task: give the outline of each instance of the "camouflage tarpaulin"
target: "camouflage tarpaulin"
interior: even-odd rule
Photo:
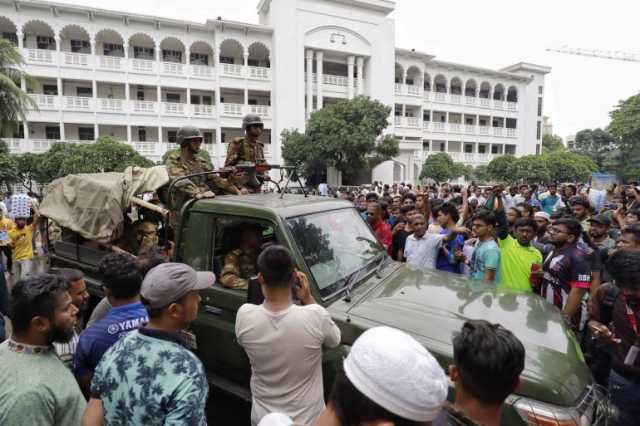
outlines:
[[[170,182],[165,166],[157,166],[150,168],[129,167],[122,173],[111,172],[107,173],[81,174],[69,175],[55,180],[46,187],[46,194],[40,206],[40,214],[54,221],[60,226],[78,233],[84,238],[104,243],[117,239],[121,234],[124,221],[124,211],[131,205],[130,198],[136,194],[155,191]]]

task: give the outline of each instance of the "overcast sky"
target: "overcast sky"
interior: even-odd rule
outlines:
[[[608,112],[621,100],[638,93],[640,89],[640,63],[588,58],[544,51],[549,47],[571,46],[593,49],[617,50],[640,54],[640,38],[638,34],[638,18],[640,14],[640,0],[539,0],[535,1],[515,0],[462,0],[456,1],[396,0],[397,10],[391,15],[396,21],[396,46],[415,49],[435,55],[442,60],[497,69],[521,61],[532,62],[552,67],[552,73],[547,76],[545,114],[551,117],[555,133],[563,137],[585,128],[605,127],[609,121]],[[226,19],[257,23],[256,7],[259,0],[111,0],[107,2],[91,0],[56,0],[63,2],[201,22],[221,16]]]

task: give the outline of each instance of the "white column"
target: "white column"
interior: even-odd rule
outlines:
[[[128,123],[126,127],[127,135],[127,142],[130,143],[132,142],[132,129],[130,125]]]
[[[156,72],[159,73],[163,72],[162,71],[162,49],[159,47],[157,47],[156,50],[156,56],[157,68]]]
[[[323,107],[323,52],[319,50],[316,54],[316,63],[317,85],[317,105],[316,109],[318,110]]]
[[[94,140],[97,140],[99,137],[99,126],[97,122],[95,123],[94,124]]]
[[[97,95],[98,97],[97,88],[97,82],[96,80],[92,80],[92,92],[94,103],[94,108],[97,108]]]
[[[163,143],[163,138],[162,127],[160,124],[158,127],[158,141],[159,143]]]
[[[406,105],[404,104],[402,104],[401,117],[401,126],[404,126],[406,122],[406,116],[405,118],[406,110]]]
[[[354,71],[355,57],[352,55],[347,57],[348,79],[347,77],[348,91],[348,99],[352,99],[354,96]]]
[[[127,102],[127,103],[131,100],[130,91],[130,84],[127,82],[125,85],[125,99]]]
[[[190,51],[191,50],[187,49],[185,51],[185,64],[188,65],[190,64]]]
[[[360,95],[359,96],[364,94],[364,75],[363,77],[364,69],[364,57],[359,57],[356,59],[357,69],[357,95]]]
[[[30,132],[28,123],[25,119],[25,121],[23,121],[23,128],[24,138],[25,140],[29,140],[30,138]]]
[[[60,140],[64,141],[66,139],[64,122],[62,120],[59,122],[60,134]]]
[[[62,80],[59,76],[57,79],[57,88],[59,103],[59,108],[62,109],[64,108],[63,101],[63,87]]]
[[[306,53],[306,118],[309,118],[313,110],[313,60],[314,50],[307,50]]]
[[[23,36],[23,32],[19,31],[16,33],[18,40],[18,48],[22,49],[24,46]]]
[[[61,50],[61,38],[59,37],[54,37],[54,38],[56,45],[56,52],[58,52],[58,54]]]
[[[249,112],[248,99],[248,82],[249,81],[245,80],[244,87],[244,99],[243,114],[247,114]],[[249,52],[247,48],[244,52],[244,71],[243,71],[245,79],[249,76],[248,62]]]
[[[129,47],[128,43],[124,43],[123,46],[124,54],[124,58],[127,59],[128,59],[129,55]]]

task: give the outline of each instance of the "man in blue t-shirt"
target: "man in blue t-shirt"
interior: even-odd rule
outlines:
[[[95,369],[105,352],[122,337],[132,330],[136,329],[148,322],[148,312],[140,301],[140,290],[142,282],[142,278],[136,266],[135,257],[127,253],[113,253],[104,257],[101,261],[98,268],[101,276],[105,295],[112,307],[106,316],[89,327],[81,334],[74,358],[74,366],[73,371],[84,394],[88,396],[92,377]]]
[[[472,279],[483,281],[487,283],[496,284],[500,282],[499,274],[500,262],[500,251],[498,246],[494,239],[493,233],[496,223],[495,217],[492,212],[484,211],[480,211],[475,213],[472,219],[472,229],[478,240],[471,259],[470,264],[471,275]]]
[[[560,208],[564,207],[564,204],[561,198],[557,193],[557,186],[554,184],[548,184],[548,192],[540,196],[540,200],[541,206],[542,211],[550,215]]]
[[[436,269],[461,274],[461,262],[464,258],[462,251],[465,239],[462,235],[458,234],[448,242],[440,249],[436,262]],[[459,219],[459,214],[456,207],[452,204],[448,203],[444,203],[438,208],[436,218],[438,223],[442,228],[441,234],[447,235],[453,231]]]

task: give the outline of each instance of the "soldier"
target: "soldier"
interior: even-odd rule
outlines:
[[[257,139],[262,135],[264,126],[260,116],[253,114],[249,114],[244,117],[242,126],[245,133],[245,138],[234,138],[228,146],[227,156],[225,162],[225,168],[229,167],[233,167],[241,163],[263,164],[267,163],[264,157],[264,149],[263,144]],[[233,179],[240,186],[246,187],[252,192],[259,192],[260,187],[253,187],[246,177],[236,175]],[[258,175],[258,181],[268,180],[268,176],[262,175]]]
[[[256,225],[254,226],[243,226],[240,236],[240,243],[238,248],[234,249],[226,255],[223,269],[221,275],[220,281],[225,287],[235,289],[247,289],[250,278],[256,275],[257,271],[257,264],[258,252],[262,239],[262,229]]]
[[[173,179],[193,173],[212,171],[213,167],[209,159],[199,151],[203,140],[202,134],[198,128],[191,126],[182,126],[177,133],[177,141],[181,148],[168,151],[165,163],[169,176]],[[188,198],[213,198],[216,192],[221,192],[229,194],[238,194],[242,193],[236,186],[216,174],[209,174],[180,181],[176,186],[176,190],[183,196],[177,206],[181,206]]]

